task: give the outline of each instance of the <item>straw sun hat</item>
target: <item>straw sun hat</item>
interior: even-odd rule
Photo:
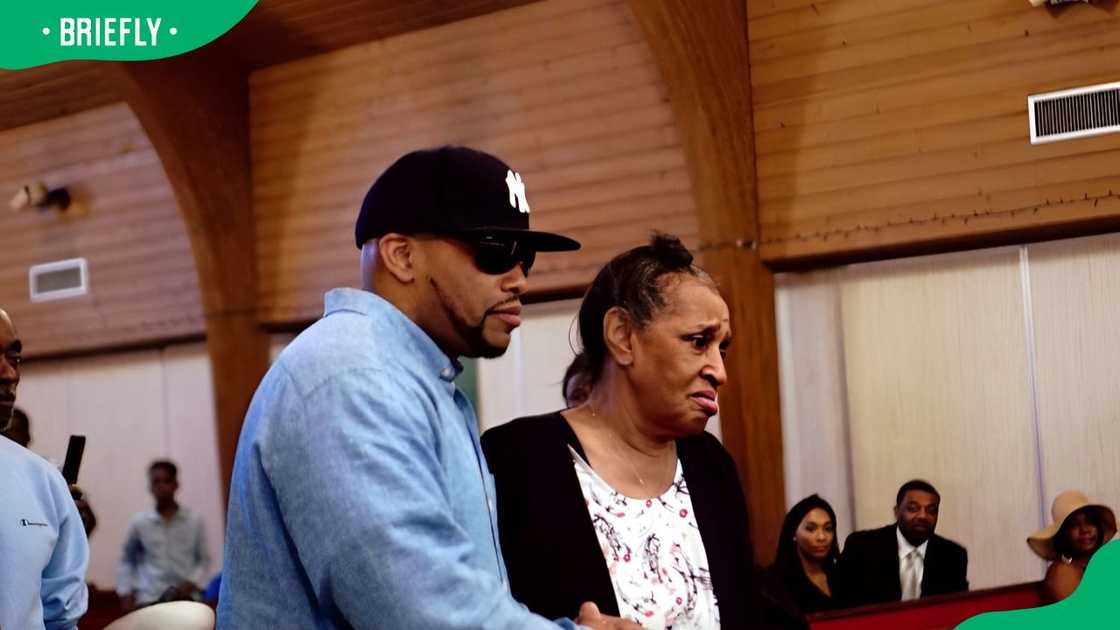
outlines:
[[[1031,535],[1027,541],[1032,550],[1046,560],[1057,560],[1059,555],[1054,545],[1054,540],[1062,528],[1074,513],[1082,510],[1095,512],[1102,529],[1101,536],[1102,545],[1110,540],[1117,532],[1116,518],[1113,511],[1105,505],[1091,503],[1083,493],[1071,490],[1061,493],[1054,499],[1051,510],[1053,521],[1049,526]]]

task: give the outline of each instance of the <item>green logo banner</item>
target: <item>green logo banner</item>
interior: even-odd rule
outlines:
[[[1120,582],[1120,541],[1113,541],[1096,552],[1088,565],[1082,581],[1073,595],[1058,603],[1038,608],[1014,611],[987,613],[970,619],[958,626],[956,630],[1055,630],[1061,628],[1086,628],[1109,627],[1114,622],[1118,607],[1116,598],[1117,586]]]
[[[8,2],[4,9],[4,18],[0,22],[0,68],[15,70],[66,60],[136,61],[158,59],[182,54],[206,45],[232,29],[256,5],[256,0],[185,1],[181,0],[40,0],[36,2]]]

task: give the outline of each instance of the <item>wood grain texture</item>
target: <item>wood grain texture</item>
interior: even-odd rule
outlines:
[[[534,0],[411,0],[407,2],[391,0],[261,0],[244,20],[223,37],[223,41],[247,69],[257,69],[358,44],[466,19],[525,4]]]
[[[751,538],[757,563],[765,565],[772,560],[785,509],[779,386],[773,276],[752,248],[758,234],[753,139],[750,131],[751,103],[745,5],[737,0],[685,4],[674,1],[635,0],[629,3],[657,60],[668,91],[683,142],[700,231],[704,265],[720,283],[731,314],[737,346],[727,359],[728,382],[721,390],[721,430],[724,445],[736,461],[749,507]]]
[[[190,54],[154,62],[118,64],[113,67],[120,89],[146,129],[166,171],[187,228],[196,265],[206,325],[207,349],[211,362],[219,458],[223,492],[228,490],[236,446],[245,412],[260,379],[269,365],[269,337],[257,323],[255,237],[249,169],[248,76],[233,65],[224,65],[216,49],[205,48]],[[174,76],[177,80],[168,84],[166,77]]]
[[[209,46],[216,49],[223,58],[223,65],[233,65],[245,69],[257,69],[401,34],[466,19],[525,4],[534,0],[413,0],[406,2],[394,0],[261,0],[239,24]],[[66,116],[121,101],[123,97],[112,79],[106,76],[106,63],[70,61],[16,71],[0,71],[0,131]]]
[[[1017,0],[977,0],[965,3],[905,0],[887,3],[870,0],[747,0],[750,23],[750,48],[763,258],[773,265],[822,263],[973,247],[1115,229],[1120,223],[1116,193],[1120,190],[1120,134],[1032,147],[1029,143],[1026,98],[1029,94],[1116,80],[1120,18],[1115,3],[1070,7],[1060,11],[1032,10]]]
[[[584,243],[582,252],[539,256],[531,282],[532,292],[553,292],[581,288],[614,254],[645,241],[653,228],[675,232],[693,247],[700,241],[684,146],[657,62],[630,8],[621,0],[549,0],[355,46],[254,72],[250,77],[253,202],[257,222],[260,319],[275,327],[311,320],[321,313],[323,292],[332,287],[358,284],[357,255],[352,239],[357,207],[373,179],[397,157],[418,147],[463,143],[494,153],[519,170],[527,186],[534,228],[567,233]]]
[[[5,206],[0,216],[0,302],[18,323],[29,358],[196,336],[203,330],[202,309],[190,246],[171,186],[156,153],[136,117],[125,104],[116,104],[0,132],[0,195]],[[27,271],[30,265],[84,256],[88,262],[90,295],[58,301],[30,303]],[[23,185],[40,180],[53,188],[65,186],[76,203],[68,212],[30,210],[12,214],[7,208],[8,199]]]
[[[69,61],[16,71],[0,70],[0,130],[7,130],[65,117],[121,101],[110,82],[106,80],[103,64],[81,61]]]

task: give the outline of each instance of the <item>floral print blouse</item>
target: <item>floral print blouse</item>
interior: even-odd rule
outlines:
[[[709,571],[707,556],[693,511],[690,496],[679,459],[673,483],[660,497],[645,499],[627,497],[610,487],[575,450],[570,449],[580,486],[608,568],[621,616],[650,629],[681,630],[713,630],[719,628],[719,611]]]

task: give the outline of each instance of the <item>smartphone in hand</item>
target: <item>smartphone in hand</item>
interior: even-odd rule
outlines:
[[[69,441],[62,470],[63,477],[69,485],[73,485],[77,483],[79,470],[84,452],[86,437],[83,435],[71,435]]]

